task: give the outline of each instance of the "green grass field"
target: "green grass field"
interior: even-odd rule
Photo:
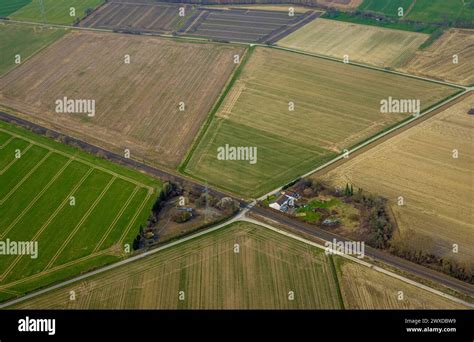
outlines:
[[[459,304],[358,264],[336,256],[329,258],[322,249],[293,239],[264,227],[244,222],[238,222],[218,230],[161,251],[140,260],[54,291],[17,305],[14,309],[321,309],[370,308],[374,309],[403,308],[463,308]],[[397,301],[398,289],[407,293],[404,301]],[[69,300],[71,291],[76,295],[75,301]],[[294,293],[294,299],[290,300],[290,292]],[[240,251],[235,253],[236,243]],[[179,298],[181,290],[184,297]],[[357,282],[361,289],[355,286]]]
[[[474,2],[469,0],[417,0],[415,5],[411,7],[413,0],[366,0],[359,6],[358,10],[370,11],[380,13],[392,17],[398,17],[398,8],[401,7],[404,9],[405,19],[429,23],[451,23],[457,21],[463,21],[472,23],[474,20]]]
[[[323,164],[338,154],[386,128],[406,118],[408,114],[380,114],[380,101],[389,97],[404,99],[420,99],[422,108],[426,108],[455,92],[454,88],[318,58],[266,48],[257,48],[250,57],[241,74],[221,105],[216,116],[191,156],[184,170],[192,176],[235,193],[250,197],[262,195]],[[226,145],[237,147],[257,147],[257,162],[253,164],[246,160],[218,160],[217,149]],[[294,111],[289,110],[289,102],[294,103]]]
[[[21,63],[23,63],[31,56],[37,52],[55,41],[64,35],[66,31],[61,29],[26,26],[12,23],[6,24],[0,23],[0,76],[11,70],[16,66],[16,55],[20,55],[21,59]]]
[[[44,6],[44,17],[43,17],[39,0],[33,0],[9,15],[10,18],[16,20],[38,22],[44,22],[52,24],[60,24],[69,25],[74,23],[77,18],[82,19],[86,14],[86,9],[93,9],[103,3],[103,0],[43,0]],[[75,8],[75,16],[71,16],[70,9]]]
[[[147,220],[162,183],[134,171],[129,170],[5,123],[0,122],[0,223],[0,241],[38,241],[38,257],[34,259],[26,255],[0,255],[0,300],[19,295],[98,266],[126,257],[125,244],[131,244],[138,231],[139,225]]]
[[[358,8],[359,10],[370,11],[380,13],[385,15],[394,17],[398,16],[398,8],[402,7],[406,11],[410,6],[413,2],[413,0],[364,0],[362,4]]]
[[[33,0],[3,0],[0,4],[0,17],[7,17],[24,6],[28,5]]]

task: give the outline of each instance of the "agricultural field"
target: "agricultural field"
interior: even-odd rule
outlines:
[[[430,293],[398,281],[347,261],[340,267],[339,257],[334,257],[338,270],[338,275],[330,258],[320,249],[257,225],[244,222],[239,222],[219,230],[161,251],[149,257],[70,286],[38,297],[15,307],[17,309],[232,309],[339,309],[374,305],[371,301],[357,293],[351,294],[350,282],[357,281],[360,274],[367,274],[379,291],[374,301],[377,308],[403,308],[407,306],[418,308],[460,308],[462,307]],[[407,291],[408,300],[397,303],[388,299],[398,293],[381,293],[388,283]],[[344,287],[346,303],[342,304],[339,286],[340,278]],[[70,290],[76,293],[76,301],[69,301]],[[179,300],[179,291],[184,291],[184,300]],[[288,298],[290,290],[294,293],[294,301]],[[234,252],[235,244],[239,244],[239,253]],[[364,283],[366,290],[371,284]]]
[[[398,17],[398,8],[401,7],[404,9],[404,18],[409,20],[430,23],[440,23],[447,24],[458,21],[472,23],[474,16],[474,2],[471,0],[388,0],[365,0],[358,8],[360,10],[375,12],[394,17]]]
[[[357,187],[387,198],[398,225],[398,231],[394,238],[396,242],[405,243],[408,248],[419,250],[442,257],[472,264],[474,257],[474,206],[474,196],[472,191],[474,163],[473,136],[474,130],[474,117],[467,112],[474,107],[474,96],[470,95],[443,112],[386,141],[329,172],[324,178],[333,184],[342,186],[349,183]],[[453,253],[453,243],[459,246],[457,253]],[[400,195],[404,201],[399,205]]]
[[[409,310],[414,309],[446,309],[450,310],[467,308],[459,304],[430,292],[417,288],[398,279],[369,268],[341,258],[334,258],[338,276],[341,292],[346,309],[378,310],[383,309]],[[398,299],[399,291],[403,291],[403,300]]]
[[[44,22],[52,24],[57,24],[70,25],[75,23],[86,16],[87,11],[91,11],[96,8],[104,2],[104,0],[43,0],[43,6],[44,12],[42,11],[42,7],[39,0],[30,0],[27,5],[20,8],[16,11],[10,14],[9,18],[15,20],[37,22]],[[71,8],[75,8],[75,14],[71,13]]]
[[[234,9],[202,9],[194,21],[183,31],[186,35],[211,38],[215,40],[224,41],[251,42],[272,43],[280,39],[286,35],[318,17],[322,13],[318,12],[308,11],[302,14],[297,12],[291,17],[288,12],[255,10],[232,8]]]
[[[74,149],[0,121],[0,211],[0,238],[2,242],[36,242],[38,247],[30,250],[30,255],[2,252],[0,268],[0,301],[20,295],[99,266],[116,261],[126,256],[126,244],[130,245],[140,226],[148,218],[161,187],[161,183],[132,170],[128,170]]]
[[[318,19],[306,25],[279,41],[278,45],[342,59],[347,55],[351,61],[383,67],[396,67],[402,65],[430,36],[426,34],[381,28],[373,26],[355,24],[341,21],[322,19]]]
[[[8,17],[8,16],[24,6],[28,5],[32,0],[9,0],[8,2],[3,0],[1,4],[0,2],[0,17]]]
[[[304,55],[267,48],[256,48],[220,107],[216,116],[197,146],[184,170],[195,177],[239,194],[250,197],[264,194],[319,166],[343,151],[409,116],[408,114],[385,114],[380,112],[380,101],[389,97],[420,99],[422,108],[426,108],[457,91],[457,89],[441,85]],[[253,147],[258,151],[255,164],[248,160],[232,160],[231,156],[225,160],[217,159],[217,148],[226,146],[235,147]]]
[[[83,27],[104,28],[109,28],[134,31],[149,32],[170,33],[178,30],[191,15],[194,11],[193,7],[189,5],[146,4],[138,3],[122,3],[113,1],[107,3],[85,19],[79,25]],[[180,8],[184,9],[183,16],[180,16]]]
[[[0,79],[0,104],[15,110],[21,116],[120,154],[127,150],[132,158],[170,167],[176,166],[185,154],[211,108],[234,69],[234,54],[244,55],[244,49],[224,45],[178,42],[166,39],[119,34],[90,32],[72,32],[21,66]],[[57,112],[57,100],[95,100],[95,117],[88,114]],[[126,60],[126,54],[130,57],[129,65]]]
[[[474,84],[474,30],[451,29],[446,32],[428,48],[418,51],[409,59],[405,65],[401,66],[400,70],[417,75],[430,77],[464,85],[469,85]],[[457,55],[459,60],[457,64],[453,63],[453,55]]]
[[[0,76],[15,68],[19,64],[16,64],[16,58],[18,54],[21,59],[20,63],[23,63],[34,54],[43,49],[64,35],[66,31],[61,29],[19,25],[15,24],[10,24],[0,23]]]

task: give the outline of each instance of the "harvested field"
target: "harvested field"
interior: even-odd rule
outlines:
[[[66,36],[0,80],[0,103],[17,111],[28,119],[121,154],[128,149],[132,158],[172,167],[177,165],[185,153],[234,68],[233,58],[235,54],[243,54],[245,50],[232,47],[210,44],[178,42],[151,37],[88,32],[75,32]],[[96,100],[96,113],[93,118],[83,114],[57,113],[55,101],[65,98]],[[130,64],[124,63],[124,57],[127,53],[131,59]],[[184,111],[180,111],[180,102],[184,102]]]
[[[138,32],[170,33],[179,29],[186,20],[191,16],[194,11],[193,7],[189,5],[155,4],[133,3],[108,2],[80,23],[82,27],[105,28]],[[180,8],[184,8],[184,16],[180,16]]]
[[[254,42],[265,43],[273,43],[295,30],[318,17],[322,13],[318,12],[308,11],[303,14],[297,13],[292,16],[285,12],[277,11],[266,11],[242,9],[225,9],[221,10],[217,9],[200,10],[199,14],[196,18],[183,32],[187,35],[194,36],[205,37],[220,41]]]
[[[341,308],[337,291],[337,284],[330,266],[328,258],[323,251],[252,224],[238,223],[163,251],[144,259],[63,289],[51,293],[20,305],[23,308],[138,309],[320,309],[334,309]],[[73,289],[76,293],[76,301],[69,301],[66,295]],[[289,291],[293,291],[296,297],[293,301],[288,299]],[[234,253],[234,244],[240,244],[240,253]],[[185,300],[179,301],[179,291],[184,291]]]
[[[399,230],[394,242],[405,242],[410,249],[419,249],[425,252],[467,263],[472,265],[474,258],[474,198],[473,190],[474,168],[474,151],[473,147],[474,117],[467,113],[474,105],[474,96],[472,95],[459,103],[397,136],[358,156],[328,173],[324,178],[332,183],[340,185],[350,183],[359,188],[383,196],[388,199],[398,225]],[[453,253],[453,244],[459,244],[459,253]],[[403,197],[404,206],[397,205],[399,195]],[[459,154],[457,160],[453,155],[455,148]]]
[[[28,4],[20,8],[9,16],[11,19],[24,21],[39,22],[44,22],[52,24],[59,24],[70,25],[75,23],[86,16],[86,10],[90,9],[94,9],[104,2],[104,0],[66,0],[68,1],[60,0],[42,0],[42,5],[40,5],[40,0],[31,0]],[[75,8],[75,15],[71,15],[70,9]],[[44,8],[44,16],[41,10],[41,8]]]
[[[464,85],[470,85],[474,83],[474,30],[451,29],[446,32],[436,41],[426,49],[417,51],[413,57],[403,66],[399,69],[403,71],[413,74],[430,77]],[[453,55],[458,55],[459,60],[457,65],[453,63]]]
[[[16,56],[20,55],[22,64],[23,63],[34,54],[46,47],[64,35],[66,31],[61,29],[30,26],[26,26],[18,24],[8,23],[9,24],[0,23],[0,76],[18,66],[16,63]]]
[[[426,34],[381,28],[373,26],[355,24],[333,20],[319,19],[306,25],[279,41],[278,45],[342,59],[347,55],[351,61],[383,67],[396,67],[402,65],[430,36]]]
[[[240,77],[226,97],[211,125],[197,147],[185,170],[200,179],[237,193],[252,197],[264,194],[319,166],[343,151],[409,116],[405,114],[381,114],[380,101],[391,96],[395,98],[419,98],[423,109],[458,91],[450,87],[309,56],[266,48],[256,48],[246,64]],[[247,160],[218,160],[217,148],[227,145],[254,147],[258,150],[257,162],[252,164]],[[294,111],[290,110],[289,103],[294,103]]]
[[[0,301],[27,293],[39,288],[111,262],[119,260],[125,256],[125,243],[130,246],[141,225],[145,223],[160,190],[161,183],[136,172],[118,166],[11,125],[0,121],[0,221],[0,241],[32,241],[37,243],[36,255],[19,255],[2,251],[0,266]]]
[[[422,289],[420,289],[390,276],[355,263],[339,258],[335,258],[335,262],[338,273],[338,278],[344,303],[346,309],[361,309],[365,310],[390,309],[406,310],[415,309],[467,309],[467,307]],[[398,299],[399,291],[403,291],[403,300]]]

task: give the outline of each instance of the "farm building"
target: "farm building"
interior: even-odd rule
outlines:
[[[276,201],[272,202],[269,206],[274,209],[284,212],[285,212],[290,208],[294,207],[295,205],[295,201],[297,201],[300,197],[301,196],[297,193],[293,192],[286,192],[288,193],[283,193],[278,197]]]

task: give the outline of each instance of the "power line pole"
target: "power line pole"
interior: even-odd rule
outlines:
[[[46,23],[46,18],[44,4],[43,0],[39,0],[39,2],[40,12],[43,23]]]

